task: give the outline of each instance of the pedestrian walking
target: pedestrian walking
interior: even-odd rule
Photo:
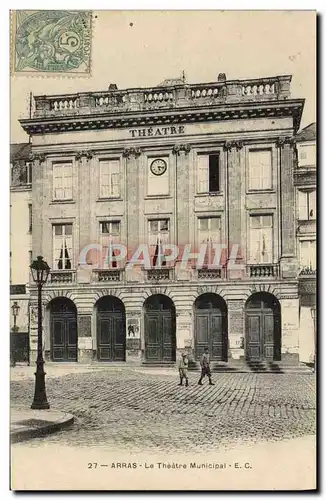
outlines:
[[[180,383],[177,385],[182,386],[183,384],[183,380],[185,377],[185,385],[187,388],[188,384],[188,365],[189,361],[188,358],[187,353],[183,352],[179,361],[179,365],[178,366],[179,369]]]
[[[209,349],[205,348],[200,362],[201,366],[201,374],[200,378],[198,382],[198,385],[203,385],[202,381],[205,376],[207,376],[209,380],[209,385],[216,385],[212,382],[211,378],[210,361]]]

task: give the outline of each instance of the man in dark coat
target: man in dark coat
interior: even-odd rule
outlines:
[[[203,385],[202,382],[203,378],[207,375],[207,376],[209,380],[209,385],[216,385],[212,382],[211,378],[210,361],[209,349],[205,348],[200,362],[201,366],[201,376],[198,382],[198,385]]]

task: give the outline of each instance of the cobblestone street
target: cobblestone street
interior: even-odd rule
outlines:
[[[203,386],[197,386],[199,373],[190,373],[190,387],[179,387],[177,371],[105,367],[94,371],[67,374],[67,369],[58,377],[52,375],[47,377],[47,396],[52,408],[75,414],[76,422],[70,429],[46,437],[46,442],[75,446],[108,446],[126,451],[151,451],[177,452],[182,450],[203,452],[235,447],[241,443],[253,443],[286,439],[315,434],[315,376],[308,374],[240,374],[220,373],[213,376],[216,386],[209,386],[206,379]],[[34,382],[31,378],[11,381],[11,401],[16,406],[30,406],[33,396]],[[40,439],[35,439],[29,443],[37,447],[40,443]]]

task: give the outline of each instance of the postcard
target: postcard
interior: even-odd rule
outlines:
[[[258,491],[316,490],[316,381],[317,359],[316,256],[316,11],[229,11],[17,10],[10,13],[11,140],[10,145],[10,306],[11,490],[18,491]]]

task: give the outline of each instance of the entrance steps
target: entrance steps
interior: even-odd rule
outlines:
[[[248,373],[301,373],[312,374],[313,370],[303,363],[291,363],[293,364],[282,362],[249,362],[241,360],[231,360],[227,363],[212,363],[211,368],[212,372]],[[189,369],[199,370],[200,368],[199,362],[197,363]]]

